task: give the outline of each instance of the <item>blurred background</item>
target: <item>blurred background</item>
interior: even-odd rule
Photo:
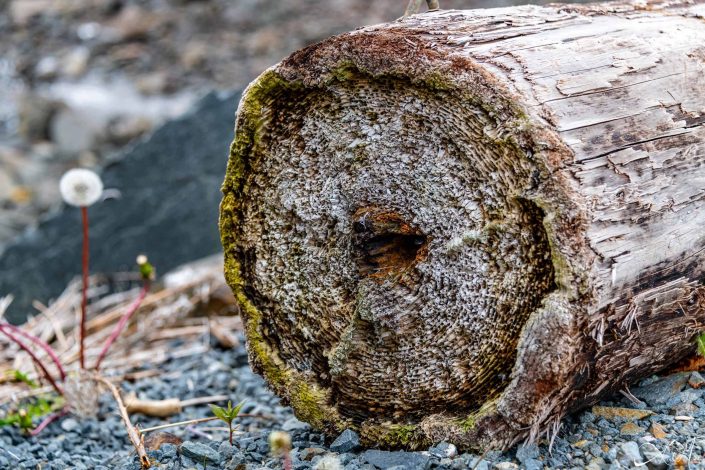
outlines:
[[[62,208],[57,182],[65,170],[78,166],[102,169],[110,199],[92,209],[93,270],[104,271],[129,269],[136,253],[146,251],[163,270],[219,250],[217,220],[218,190],[225,168],[239,91],[261,72],[298,48],[350,29],[400,18],[408,1],[404,0],[51,0],[0,0],[0,295],[15,294],[15,304],[9,315],[17,321],[27,315],[35,298],[48,303],[79,270],[78,211]],[[503,6],[522,2],[502,1],[440,0],[443,9]],[[177,122],[159,133],[151,134],[167,120]]]

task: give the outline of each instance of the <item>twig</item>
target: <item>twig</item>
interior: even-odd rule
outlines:
[[[40,368],[42,372],[45,377],[56,391],[61,395],[63,395],[63,391],[48,371],[44,365],[32,351],[18,338],[11,333],[6,330],[3,325],[0,325],[0,331],[16,344],[29,355],[33,362]]]
[[[152,427],[139,430],[142,433],[150,432],[173,427],[182,426],[201,423],[216,420],[220,418],[214,417],[205,417],[207,418],[202,418],[166,424]]]
[[[65,380],[66,374],[62,365],[54,349],[41,339],[15,326],[8,323],[0,323],[0,328],[7,328],[32,342],[44,350],[55,364],[58,370],[62,380]]]
[[[207,403],[220,402],[228,399],[228,395],[215,395],[213,396],[207,396],[194,398],[186,400],[180,401],[180,405],[182,408],[185,407],[190,406]]]
[[[42,314],[46,316],[50,323],[57,339],[60,344],[60,349],[66,349],[68,346],[67,340],[63,332],[61,327],[58,323],[53,311],[45,305],[40,302],[36,300],[33,303],[33,307],[39,311]]]
[[[132,316],[139,308],[142,302],[146,296],[149,290],[150,284],[149,280],[145,280],[141,292],[122,317],[105,343],[97,360],[94,369],[99,370],[102,361],[110,347],[120,334],[127,324]]]
[[[69,412],[67,408],[65,408],[58,412],[53,413],[46,418],[34,429],[30,433],[30,435],[35,436],[42,432],[48,425],[60,418],[68,414]]]
[[[119,391],[115,385],[105,378],[95,373],[94,379],[108,387],[115,399],[121,416],[125,424],[128,436],[134,447],[140,459],[142,468],[150,468],[151,464],[145,450],[144,444],[139,434],[131,422],[128,414],[120,395]]]

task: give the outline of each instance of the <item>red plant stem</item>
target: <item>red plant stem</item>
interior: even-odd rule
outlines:
[[[31,436],[36,436],[42,432],[48,425],[60,418],[68,414],[70,412],[65,408],[58,412],[53,413],[46,418],[34,429],[30,433]]]
[[[87,207],[83,206],[81,210],[83,232],[82,259],[82,294],[81,307],[80,330],[80,348],[79,352],[80,364],[81,369],[85,369],[85,353],[84,349],[85,331],[86,318],[87,300],[88,281],[89,271],[89,228]]]
[[[292,470],[292,463],[290,453],[291,452],[287,451],[284,454],[283,464],[284,470]]]
[[[27,339],[28,339],[41,348],[47,353],[55,364],[60,374],[62,381],[66,379],[66,374],[61,362],[53,348],[36,336],[29,333],[15,326],[8,323],[0,323],[0,327],[9,329],[13,332],[18,334]]]
[[[48,371],[44,365],[34,353],[18,338],[11,333],[4,327],[0,325],[0,331],[8,337],[12,341],[16,344],[29,355],[33,362],[40,368],[42,372],[45,377],[56,391],[58,393],[63,396],[63,391]]]
[[[113,343],[121,333],[135,312],[136,312],[149,291],[150,284],[149,280],[145,280],[139,295],[120,319],[118,323],[113,330],[110,336],[106,341],[98,358],[95,365],[95,369],[99,370],[102,361]]]

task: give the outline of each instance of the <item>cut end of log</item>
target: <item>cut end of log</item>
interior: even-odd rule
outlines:
[[[518,144],[517,130],[528,126],[521,114],[499,121],[493,103],[460,87],[390,72],[374,76],[342,60],[330,68],[330,75],[307,87],[277,71],[270,71],[252,85],[243,101],[223,205],[223,232],[230,265],[230,282],[257,312],[246,320],[256,335],[248,334],[254,365],[269,378],[292,374],[321,392],[320,400],[336,410],[335,427],[354,426],[390,444],[407,445],[428,440],[427,434],[415,428],[428,416],[442,423],[451,409],[455,425],[466,428],[481,407],[496,399],[508,384],[524,324],[557,286],[551,244],[544,226],[545,212],[535,197],[548,169]],[[277,389],[294,403],[294,381],[283,380]],[[302,398],[308,408],[319,400]]]
[[[331,433],[355,427],[367,443],[415,448],[444,438],[463,448],[505,447],[524,437],[534,438],[578,400],[588,402],[606,389],[590,367],[598,346],[585,332],[600,285],[593,282],[594,249],[590,245],[588,211],[576,178],[565,170],[575,155],[549,114],[537,110],[491,66],[451,50],[456,46],[445,28],[474,28],[448,12],[439,12],[336,37],[299,51],[258,78],[242,96],[224,189],[220,227],[225,252],[226,274],[245,319],[251,363],[304,420]],[[523,7],[515,11],[555,28],[567,14],[556,8]],[[473,18],[481,25],[491,17],[481,14]]]

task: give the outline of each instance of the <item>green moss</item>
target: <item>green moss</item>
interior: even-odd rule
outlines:
[[[381,446],[387,448],[409,448],[413,449],[428,446],[430,442],[418,425],[412,424],[403,424],[381,423],[369,421],[362,425],[361,434],[364,440],[371,445]]]
[[[386,437],[386,441],[390,444],[396,444],[405,446],[411,444],[417,433],[417,426],[413,425],[397,425],[391,427]]]
[[[571,286],[573,282],[572,270],[565,256],[561,253],[556,244],[556,234],[554,228],[555,213],[552,206],[539,198],[532,198],[532,201],[546,214],[543,219],[543,226],[546,233],[550,249],[551,259],[554,271],[554,282],[560,289],[569,292],[573,290]]]
[[[330,414],[332,410],[328,404],[328,393],[314,385],[311,385],[302,380],[297,380],[292,383],[290,391],[289,398],[291,405],[296,411],[297,416],[302,420],[309,423],[315,428],[322,429],[326,427],[328,418],[335,416]]]
[[[496,397],[484,403],[480,409],[470,414],[465,418],[457,422],[463,432],[468,432],[474,429],[477,425],[480,419],[496,412],[496,408],[499,397]]]
[[[475,427],[477,423],[477,419],[475,415],[470,415],[465,419],[460,421],[459,424],[463,430],[463,431],[467,432],[475,428]]]

